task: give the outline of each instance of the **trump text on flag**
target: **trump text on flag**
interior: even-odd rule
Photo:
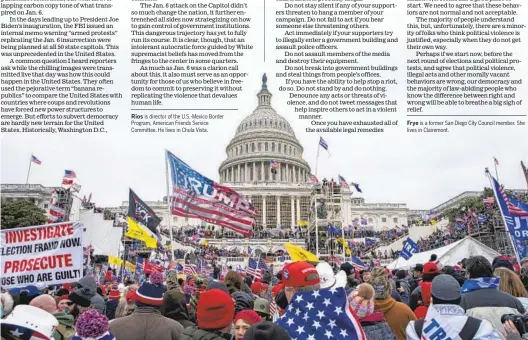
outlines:
[[[83,259],[82,224],[77,222],[67,222],[55,224],[5,230],[1,230],[0,268],[2,275],[1,282],[2,286],[10,288],[24,286],[41,282],[47,285],[58,284],[76,281],[82,277]]]

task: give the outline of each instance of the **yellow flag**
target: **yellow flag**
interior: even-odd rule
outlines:
[[[123,262],[123,260],[117,257],[109,255],[108,260],[109,265],[121,266]]]
[[[133,273],[136,269],[136,265],[131,263],[132,262],[126,261],[125,262],[125,270],[126,270]]]
[[[127,217],[128,226],[128,230],[125,236],[134,239],[144,242],[147,248],[152,248],[157,249],[157,239],[155,235],[147,228],[139,224],[131,218]]]
[[[336,239],[338,242],[339,243],[346,249],[348,249],[348,243],[342,238],[340,237]]]
[[[298,246],[294,245],[290,243],[285,243],[284,245],[293,262],[307,261],[308,262],[319,262],[319,261],[318,257],[314,254]]]
[[[308,226],[308,221],[304,220],[297,220],[297,225],[301,227],[305,227]]]
[[[430,224],[431,222],[431,225],[434,225],[438,222],[435,220],[431,220]]]
[[[346,251],[346,255],[351,255],[351,250],[348,248],[347,247],[345,253]]]

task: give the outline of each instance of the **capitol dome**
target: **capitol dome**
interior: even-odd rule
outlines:
[[[220,166],[219,171],[221,183],[236,183],[273,182],[300,183],[307,182],[310,172],[310,166],[302,159],[303,148],[298,141],[292,128],[288,121],[277,113],[270,104],[272,95],[269,91],[267,85],[267,78],[265,73],[262,78],[262,87],[257,95],[258,103],[257,108],[238,125],[235,135],[226,148],[227,158]]]

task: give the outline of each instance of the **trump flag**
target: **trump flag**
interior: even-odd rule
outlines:
[[[206,222],[224,227],[249,237],[253,234],[253,230],[256,212],[251,203],[235,191],[227,187],[221,185],[213,181],[199,173],[167,150],[167,157],[170,168],[170,174],[172,182],[171,209],[173,215],[192,218],[198,218]]]

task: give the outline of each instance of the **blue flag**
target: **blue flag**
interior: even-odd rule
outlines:
[[[419,248],[417,244],[416,244],[409,236],[405,242],[404,242],[402,250],[400,255],[406,260],[409,260],[413,255],[415,253],[419,252]]]
[[[276,323],[287,331],[292,339],[304,339],[308,340],[329,339],[337,339],[362,340],[366,338],[356,316],[351,313],[348,304],[347,296],[344,288],[338,288],[334,287],[330,289],[322,289],[313,291],[301,292],[295,294],[285,313]]]

